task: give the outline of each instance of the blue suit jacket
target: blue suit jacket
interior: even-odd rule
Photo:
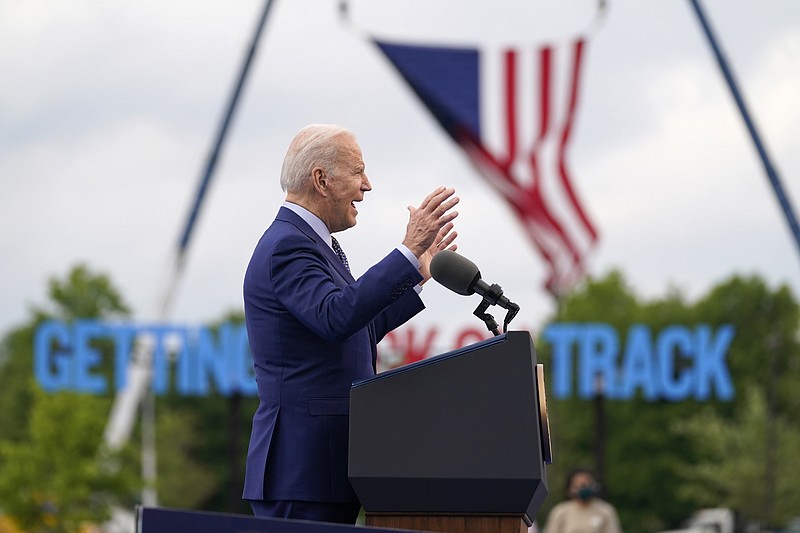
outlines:
[[[413,288],[423,278],[400,251],[394,250],[356,281],[327,244],[294,212],[282,207],[275,220],[262,236],[254,252],[244,278],[244,299],[247,330],[253,357],[260,403],[254,418],[248,453],[243,498],[253,500],[300,500],[326,502],[358,502],[347,477],[350,385],[354,381],[375,375],[376,345],[384,335],[422,310],[424,306]]]

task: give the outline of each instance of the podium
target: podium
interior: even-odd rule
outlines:
[[[519,533],[527,530],[548,493],[545,463],[552,461],[542,365],[537,365],[534,345],[528,332],[513,331],[466,347],[392,370],[353,384],[350,394],[349,478],[364,507],[367,526],[459,533]]]

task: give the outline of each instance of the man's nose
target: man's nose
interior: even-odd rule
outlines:
[[[365,173],[364,176],[362,180],[361,190],[366,191],[371,191],[372,189],[371,183],[370,183],[369,179]]]

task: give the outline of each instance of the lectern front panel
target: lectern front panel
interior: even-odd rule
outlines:
[[[511,332],[474,345],[387,372],[353,385],[351,391],[349,476],[367,512],[527,514],[532,520],[548,492],[543,453],[535,348],[528,332]]]

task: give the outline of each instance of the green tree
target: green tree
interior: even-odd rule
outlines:
[[[30,530],[72,530],[85,520],[101,521],[108,516],[108,506],[115,502],[131,510],[140,496],[140,428],[135,428],[133,437],[123,450],[115,454],[102,453],[102,435],[110,412],[113,390],[101,397],[64,392],[45,394],[33,378],[33,347],[36,329],[46,320],[74,321],[84,319],[121,321],[129,318],[129,308],[107,275],[94,272],[85,265],[77,265],[62,278],[53,278],[48,283],[48,301],[32,310],[29,322],[5,335],[0,343],[0,499],[2,510]],[[181,398],[173,394],[157,398],[157,426],[158,490],[161,504],[175,507],[248,512],[241,499],[242,473],[251,417],[257,403],[256,398],[229,397]],[[94,371],[102,373],[109,383],[113,382],[113,345],[110,339],[92,339],[92,348],[100,352],[102,364]],[[243,312],[225,314],[219,322],[243,323]],[[58,434],[67,445],[54,454]],[[47,476],[47,472],[58,472],[57,476]]]
[[[244,479],[244,466],[253,413],[258,405],[258,397],[246,397],[237,392],[226,396],[216,394],[205,397],[182,397],[172,392],[158,401],[182,416],[190,417],[194,420],[197,437],[191,445],[190,456],[199,464],[203,464],[214,480],[213,486],[193,500],[191,507],[212,511],[251,513],[250,508],[241,498]],[[226,312],[210,326],[214,331],[226,323],[240,325],[244,323],[244,313],[240,310]],[[159,495],[167,505],[170,490],[160,490]]]
[[[743,408],[737,411],[732,419],[719,414],[712,409],[706,409],[692,418],[676,422],[675,428],[702,446],[706,456],[696,464],[684,467],[687,483],[682,487],[681,496],[699,505],[728,507],[738,510],[746,520],[767,525],[784,524],[797,515],[800,503],[796,480],[800,478],[800,461],[796,458],[800,446],[800,427],[779,416],[775,422],[777,435],[776,447],[772,450],[765,436],[769,433],[766,399],[764,393],[751,385],[744,395]],[[764,458],[774,453],[780,476],[776,476],[776,489],[770,493],[764,490],[767,464]]]
[[[64,281],[54,277],[48,282],[50,302],[53,308],[52,312],[40,311],[39,314],[62,320],[72,320],[82,318],[100,318],[108,320],[116,318],[128,318],[130,312],[128,306],[119,292],[113,285],[108,275],[93,273],[85,264],[80,264],[72,268]]]
[[[67,532],[76,531],[84,523],[105,521],[110,515],[111,505],[119,502],[134,489],[136,483],[125,470],[112,467],[115,457],[102,451],[101,437],[108,405],[105,399],[72,393],[47,394],[35,389],[27,440],[0,442],[0,463],[2,470],[0,477],[0,500],[5,511],[27,532],[48,531]]]
[[[735,276],[716,285],[692,304],[674,287],[665,296],[647,301],[636,295],[619,272],[611,272],[603,277],[590,279],[562,301],[554,320],[561,322],[603,322],[614,326],[623,341],[632,323],[646,323],[654,334],[671,324],[719,326],[732,323],[736,333],[729,350],[727,362],[736,393],[733,401],[648,401],[639,396],[625,401],[604,399],[550,398],[555,464],[547,469],[552,495],[542,510],[543,516],[560,498],[566,469],[578,465],[596,468],[600,456],[605,495],[617,508],[626,532],[650,532],[678,527],[696,508],[725,501],[743,512],[749,509],[742,502],[752,502],[751,487],[766,495],[757,500],[765,509],[764,513],[747,515],[777,526],[785,517],[784,509],[798,506],[797,502],[785,504],[777,498],[785,492],[785,481],[794,477],[784,461],[792,460],[783,451],[800,427],[800,400],[795,392],[800,372],[798,341],[798,304],[786,286],[772,290],[757,275],[746,278]],[[684,428],[719,427],[727,423],[743,432],[743,413],[750,413],[746,423],[761,441],[761,454],[715,454],[712,442],[696,431],[690,432]],[[719,467],[719,460],[725,463],[722,473],[741,472],[760,460],[760,468],[749,489],[729,475],[713,478],[692,474],[695,463]],[[755,413],[747,391],[755,390],[765,407]],[[550,347],[540,341],[538,353],[547,366],[551,363]],[[722,501],[698,497],[705,489],[708,494],[727,496]],[[771,512],[767,500],[775,502]],[[724,482],[726,493],[718,488]]]
[[[736,384],[752,384],[765,392],[768,409],[800,424],[800,396],[796,392],[796,379],[800,370],[800,343],[798,339],[798,325],[800,321],[800,306],[786,285],[772,290],[757,276],[744,277],[735,276],[716,286],[696,304],[696,314],[711,323],[731,323],[736,329],[736,340],[731,346],[728,361],[731,373]],[[747,397],[741,393],[722,411],[729,416],[746,407]]]
[[[696,306],[696,313],[716,323],[725,322],[733,324],[737,331],[736,340],[731,346],[728,361],[732,376],[739,392],[733,402],[718,406],[716,414],[725,418],[728,423],[743,423],[745,414],[749,412],[751,425],[758,421],[761,426],[756,438],[761,440],[761,454],[730,454],[726,460],[727,471],[734,469],[737,462],[755,461],[759,466],[760,478],[755,485],[762,495],[760,501],[763,511],[753,514],[748,507],[742,507],[742,513],[771,527],[779,527],[785,524],[786,513],[781,510],[786,481],[792,479],[791,457],[785,456],[786,439],[792,440],[792,434],[800,428],[800,397],[796,392],[800,369],[800,341],[798,337],[798,323],[800,319],[800,306],[788,287],[782,286],[773,290],[758,276],[735,276],[713,288]],[[748,494],[748,484],[729,479],[734,488],[728,500],[736,502],[754,502]],[[791,503],[796,510],[800,505],[800,500],[796,498]],[[762,410],[752,412],[755,404],[764,406]]]
[[[49,281],[48,308],[32,308],[30,322],[7,334],[0,343],[0,430],[0,498],[4,511],[29,531],[74,531],[80,523],[88,520],[99,521],[107,518],[111,501],[127,501],[136,482],[125,470],[108,468],[122,457],[103,453],[101,436],[110,404],[109,397],[84,396],[66,392],[44,394],[33,379],[33,341],[36,329],[44,320],[55,319],[67,321],[94,318],[118,319],[128,316],[128,307],[107,276],[91,272],[84,264],[70,270],[64,280],[54,278]]]
[[[49,305],[45,308],[32,308],[32,316],[28,323],[8,333],[0,343],[0,429],[0,440],[18,441],[26,437],[27,422],[33,402],[33,393],[35,386],[32,373],[33,365],[33,348],[35,331],[42,322],[49,319],[56,319],[70,322],[79,319],[121,319],[129,316],[129,308],[106,274],[92,273],[87,266],[81,264],[72,268],[64,279],[52,278],[48,283]],[[107,366],[106,373],[111,372]]]
[[[17,442],[27,437],[27,428],[35,387],[34,379],[32,374],[33,362],[32,348],[37,321],[30,324],[16,329],[7,334],[0,342],[0,442],[5,441]]]
[[[221,483],[215,474],[212,463],[205,463],[200,456],[208,437],[204,423],[204,415],[196,409],[181,409],[162,405],[157,407],[156,440],[158,467],[157,488],[160,505],[176,508],[205,509],[204,504]]]

